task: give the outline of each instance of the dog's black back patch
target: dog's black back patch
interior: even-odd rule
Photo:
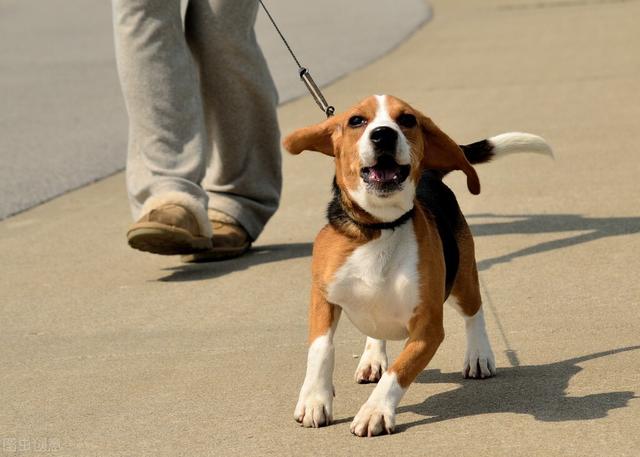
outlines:
[[[442,173],[426,170],[422,175],[416,191],[416,196],[422,208],[434,218],[442,242],[446,271],[446,278],[445,282],[446,292],[445,297],[448,297],[456,277],[459,265],[459,250],[455,235],[459,229],[461,213],[457,200],[454,194],[441,180]]]

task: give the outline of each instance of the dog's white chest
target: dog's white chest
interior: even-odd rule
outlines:
[[[379,339],[405,339],[408,335],[407,325],[419,301],[418,250],[413,224],[410,222],[394,230],[383,230],[380,237],[356,249],[336,273],[327,290],[328,300],[342,308],[356,327],[366,335]]]

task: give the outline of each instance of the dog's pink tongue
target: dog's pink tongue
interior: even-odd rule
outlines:
[[[374,180],[379,181],[389,181],[393,179],[394,175],[394,170],[383,169],[379,169],[373,168],[372,172],[373,178]]]

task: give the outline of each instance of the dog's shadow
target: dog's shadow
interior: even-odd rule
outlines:
[[[169,274],[157,280],[164,282],[178,282],[193,281],[216,278],[237,271],[245,270],[257,265],[310,256],[312,251],[312,243],[292,243],[290,244],[282,244],[264,245],[253,248],[246,254],[240,257],[229,260],[205,263],[193,263],[183,264],[165,269]]]
[[[633,391],[622,391],[590,394],[583,396],[567,395],[566,390],[572,377],[583,369],[578,364],[614,354],[640,349],[640,345],[596,353],[549,364],[498,368],[498,375],[494,378],[483,380],[463,379],[460,373],[443,373],[437,369],[424,370],[415,381],[416,383],[433,384],[437,383],[460,384],[455,389],[430,396],[421,403],[398,408],[398,413],[411,412],[427,417],[420,420],[398,426],[397,431],[403,431],[416,426],[469,416],[494,413],[507,413],[528,414],[540,421],[550,422],[588,420],[606,417],[610,410],[625,407],[631,399],[638,398]]]

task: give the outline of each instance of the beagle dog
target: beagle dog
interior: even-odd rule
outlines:
[[[438,128],[432,120],[398,98],[375,95],[367,98],[347,111],[316,125],[297,130],[284,139],[284,147],[294,155],[306,150],[317,151],[335,158],[333,198],[328,207],[328,223],[319,233],[313,246],[311,299],[309,317],[309,347],[306,374],[294,415],[304,427],[318,427],[330,424],[332,419],[334,353],[333,338],[340,315],[343,310],[356,327],[368,336],[355,376],[358,383],[377,382],[375,389],[356,415],[350,427],[352,433],[359,436],[373,436],[394,431],[396,407],[407,388],[430,361],[444,338],[443,305],[446,299],[465,319],[467,346],[462,371],[464,378],[488,378],[496,374],[495,358],[485,328],[472,235],[453,193],[442,181],[444,174],[458,169],[466,174],[467,187],[472,194],[480,193],[480,181],[472,164],[482,163],[505,153],[530,151],[551,154],[551,149],[541,137],[523,133],[508,133],[461,147]],[[388,369],[385,340],[407,340],[404,349]]]

